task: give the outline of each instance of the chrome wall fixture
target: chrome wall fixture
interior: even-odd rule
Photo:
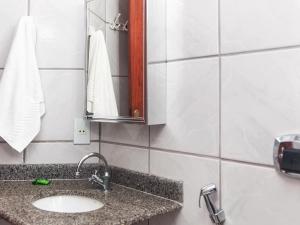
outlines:
[[[287,176],[300,179],[300,134],[289,134],[291,135],[286,135],[280,136],[275,139],[273,154],[274,162],[275,167],[278,172]]]
[[[225,213],[223,209],[216,209],[216,208],[212,201],[212,195],[216,193],[217,191],[216,185],[215,184],[211,184],[202,188],[200,192],[199,202],[199,206],[201,209],[201,201],[202,197],[204,198],[207,208],[209,212],[211,221],[216,224],[223,224],[225,220]]]
[[[122,13],[118,13],[115,17],[114,21],[113,22],[109,22],[104,19],[92,10],[90,9],[88,9],[90,13],[92,13],[94,15],[106,24],[111,25],[109,26],[111,30],[119,31],[124,32],[128,32],[128,20],[124,21],[126,22],[121,22]]]

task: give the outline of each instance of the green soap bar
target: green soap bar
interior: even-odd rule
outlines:
[[[35,179],[32,183],[34,185],[49,185],[51,182],[47,179],[41,178],[37,178],[39,179]]]

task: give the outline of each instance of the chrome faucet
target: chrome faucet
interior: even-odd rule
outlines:
[[[104,175],[102,176],[98,176],[98,171],[96,170],[95,172],[89,179],[90,182],[97,184],[103,187],[104,191],[109,191],[110,177],[109,169],[107,161],[104,156],[98,153],[90,153],[82,158],[78,164],[76,173],[76,177],[77,179],[80,175],[80,171],[81,167],[86,160],[93,157],[97,157],[98,158],[104,162]]]
[[[223,224],[225,220],[225,214],[223,209],[216,209],[216,208],[213,203],[211,197],[211,195],[217,192],[216,184],[215,186],[213,183],[202,188],[200,193],[199,202],[199,206],[201,209],[201,198],[203,197],[205,201],[207,208],[209,212],[211,221],[216,224]]]

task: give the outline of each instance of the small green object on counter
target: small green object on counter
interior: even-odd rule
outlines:
[[[35,179],[32,183],[34,185],[48,185],[52,182],[47,179],[41,178],[37,178],[39,179]]]

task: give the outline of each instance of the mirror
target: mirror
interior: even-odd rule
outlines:
[[[87,30],[86,53],[86,111],[88,119],[97,122],[127,122],[140,123],[152,125],[165,123],[166,117],[166,49],[163,45],[165,41],[166,16],[165,11],[165,0],[152,0],[151,4],[144,0],[86,0],[86,26]],[[152,53],[152,47],[161,47],[155,50],[156,53],[162,51],[161,57],[156,60],[150,60]],[[160,46],[155,46],[158,42],[154,36],[155,34],[158,39],[164,38]],[[150,16],[155,12],[160,12],[161,15]],[[163,8],[157,10],[158,6]],[[154,32],[149,32],[151,28]],[[157,31],[162,33],[156,34]]]

